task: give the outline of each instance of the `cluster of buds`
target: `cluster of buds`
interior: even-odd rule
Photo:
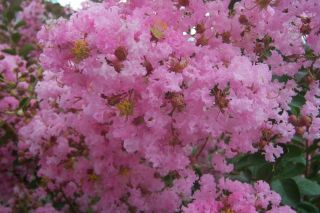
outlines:
[[[302,135],[304,134],[306,130],[308,130],[312,123],[312,121],[311,117],[304,115],[303,115],[298,118],[297,116],[293,115],[292,114],[289,118],[289,122],[294,126],[295,126],[295,130],[297,135]]]
[[[118,73],[120,73],[124,66],[123,63],[127,58],[128,54],[128,50],[123,46],[119,46],[114,52],[115,59],[111,60],[105,58],[107,62],[110,66],[114,67],[115,71]]]
[[[270,143],[274,142],[277,138],[281,137],[281,135],[277,134],[275,134],[270,128],[266,128],[262,130],[262,135],[258,144],[259,149],[262,150],[266,147],[265,146],[269,144]]]

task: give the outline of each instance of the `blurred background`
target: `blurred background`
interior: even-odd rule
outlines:
[[[62,5],[62,6],[66,6],[69,5],[72,9],[76,10],[81,8],[81,3],[85,1],[86,0],[51,0],[51,2],[56,3],[58,3]]]

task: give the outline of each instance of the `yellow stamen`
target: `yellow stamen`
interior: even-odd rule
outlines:
[[[270,5],[271,1],[272,0],[256,0],[256,2],[260,7],[261,9],[265,9]]]
[[[71,51],[77,62],[79,62],[89,57],[90,51],[89,46],[86,40],[82,39],[75,41],[71,50]]]
[[[97,181],[101,178],[99,176],[93,173],[94,174],[90,174],[89,176],[89,180],[93,182]]]
[[[222,209],[221,213],[235,213],[235,211],[230,208],[227,208],[223,210]]]
[[[123,101],[116,105],[117,109],[120,111],[121,115],[126,116],[132,115],[133,113],[133,109],[134,105],[133,104],[130,100],[127,99]]]
[[[125,177],[129,176],[130,172],[130,168],[122,166],[121,168],[120,166],[119,173],[121,176],[125,176]]]

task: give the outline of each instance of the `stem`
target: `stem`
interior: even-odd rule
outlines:
[[[208,136],[205,141],[205,142],[201,147],[199,151],[195,157],[195,159],[199,159],[198,158],[201,154],[206,146],[207,143],[209,139],[209,136]]]
[[[309,176],[310,170],[309,153],[308,155],[307,150],[309,146],[309,140],[306,140],[306,144],[305,151],[306,152],[305,155],[306,162],[305,177],[307,178]]]

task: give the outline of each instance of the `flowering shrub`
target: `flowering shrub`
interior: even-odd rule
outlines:
[[[36,36],[37,32],[41,27],[45,16],[44,11],[44,4],[40,1],[23,1],[16,0],[1,2],[0,7],[1,14],[0,21],[1,25],[0,34],[0,195],[0,212],[26,212],[27,209],[37,209],[42,205],[39,198],[44,196],[40,194],[45,194],[41,188],[35,189],[34,184],[36,180],[37,164],[36,159],[31,159],[27,157],[19,150],[19,137],[18,132],[20,128],[30,122],[37,110],[37,102],[34,90],[37,80],[41,79],[41,70],[36,57],[39,53],[36,43]]]
[[[125,1],[106,1],[102,3],[88,3],[84,9],[72,15],[69,20],[59,19],[44,26],[38,34],[39,46],[43,47],[39,59],[44,72],[35,89],[39,110],[21,126],[17,126],[19,142],[18,149],[25,159],[37,161],[34,197],[47,205],[36,210],[42,212],[219,212],[227,213],[254,212],[291,212],[314,209],[317,198],[307,198],[319,195],[319,185],[304,177],[316,177],[319,169],[311,160],[316,153],[319,136],[319,45],[319,2],[315,0],[276,1],[264,0],[223,1],[169,0],[149,1],[141,0]],[[0,102],[16,108],[19,103],[6,95]],[[305,185],[311,188],[308,192],[302,190]],[[308,197],[301,203],[300,194]],[[299,145],[308,150],[300,152]],[[301,167],[305,175],[301,176]]]

